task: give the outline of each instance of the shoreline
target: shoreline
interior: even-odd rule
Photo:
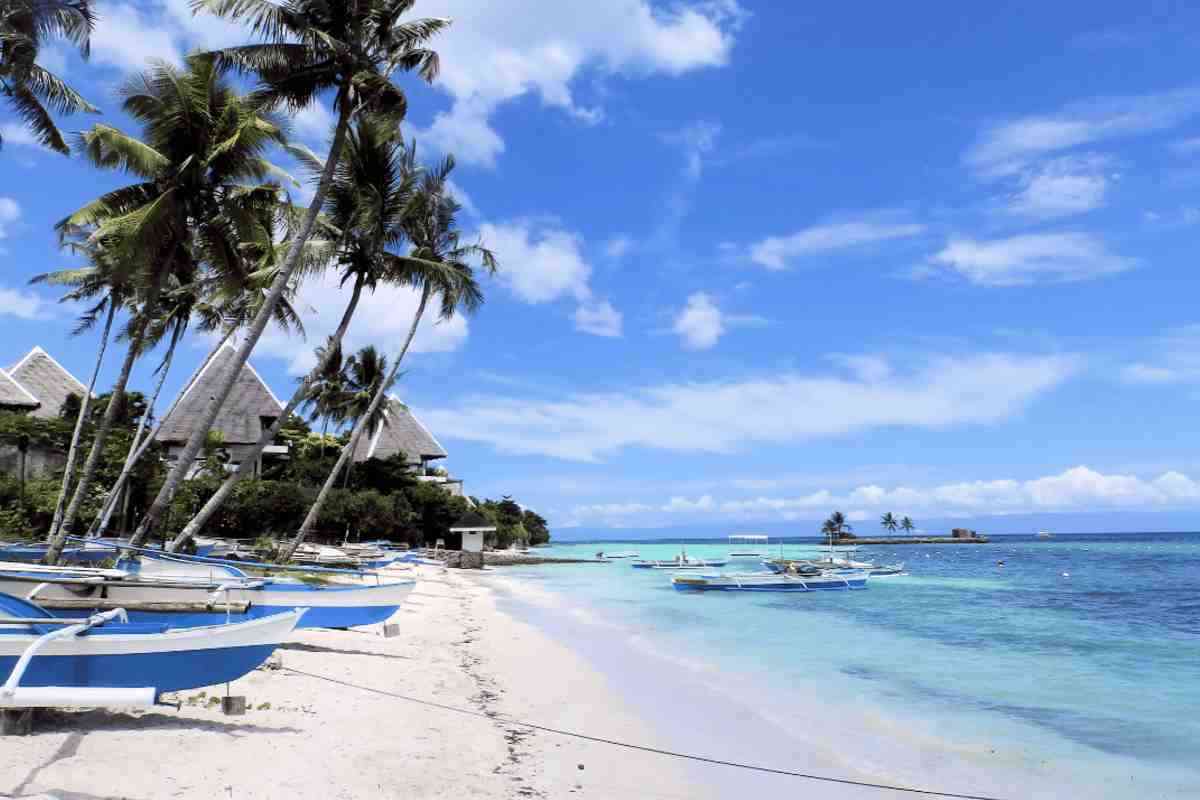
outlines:
[[[17,797],[64,796],[79,798],[310,798],[441,797],[451,798],[702,797],[679,764],[660,757],[537,731],[501,720],[471,717],[346,685],[399,694],[490,716],[504,714],[532,723],[626,741],[653,741],[646,722],[612,689],[606,678],[564,645],[499,609],[486,578],[424,565],[413,572],[419,583],[396,616],[401,635],[386,640],[377,627],[364,631],[302,630],[277,651],[282,669],[261,668],[232,685],[232,694],[247,696],[247,714],[228,718],[209,702],[225,689],[180,693],[182,708],[127,713],[90,710],[42,714],[31,737],[6,737],[0,751],[0,795]]]

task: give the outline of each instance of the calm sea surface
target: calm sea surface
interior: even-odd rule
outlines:
[[[670,587],[669,572],[632,569],[626,560],[609,564],[529,567],[498,573],[503,602],[587,656],[659,726],[660,743],[791,768],[817,766],[824,771],[1010,797],[1200,797],[1200,534],[1123,534],[993,538],[991,545],[860,547],[856,558],[884,563],[904,561],[910,576],[873,579],[865,592],[680,594]],[[680,543],[605,542],[553,546],[548,555],[590,556],[597,551],[636,551],[644,557],[665,558],[680,552]],[[711,540],[686,543],[688,555],[722,557],[728,546]],[[812,553],[815,544],[785,543],[787,555]],[[725,566],[725,571],[757,569],[754,560]],[[817,793],[818,797],[879,795]]]

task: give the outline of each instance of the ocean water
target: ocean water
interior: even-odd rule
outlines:
[[[905,562],[909,576],[873,578],[865,592],[683,594],[670,588],[669,572],[631,569],[629,562],[525,567],[495,573],[503,604],[581,652],[654,724],[657,746],[790,769],[946,791],[1003,797],[1200,798],[1200,534],[1058,535],[1055,539],[995,536],[989,545],[861,547],[855,557],[882,563]],[[695,776],[719,796],[752,796],[790,789],[816,797],[883,797],[900,794],[798,782],[706,766]],[[606,542],[553,546],[546,554],[579,556],[631,550],[651,559],[678,554],[681,543]],[[688,555],[716,558],[728,552],[725,542],[686,542]],[[782,547],[790,557],[815,552],[815,544],[788,543]],[[724,571],[756,569],[754,561],[734,561]]]

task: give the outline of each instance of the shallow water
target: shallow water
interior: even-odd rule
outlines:
[[[1197,797],[1200,785],[1200,534],[1126,534],[1101,536],[995,537],[990,545],[861,547],[856,558],[885,563],[905,561],[910,576],[873,579],[867,591],[795,594],[681,593],[670,588],[669,572],[631,569],[628,559],[605,565],[542,566],[507,570],[508,602],[585,653],[625,691],[639,696],[673,741],[755,757],[797,761],[910,783],[937,779],[957,791],[985,789],[1008,797],[1058,797],[1071,790],[1094,797]],[[678,542],[556,545],[546,554],[575,555],[634,550],[653,559],[678,554]],[[728,547],[711,542],[686,544],[689,556],[723,557]],[[698,736],[695,705],[721,710],[725,717],[705,715],[708,731]],[[725,571],[755,569],[754,561],[732,561]],[[812,551],[811,545],[787,544],[788,556]]]

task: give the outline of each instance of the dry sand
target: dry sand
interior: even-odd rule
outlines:
[[[232,685],[232,694],[246,696],[250,710],[242,717],[227,717],[207,702],[224,689],[182,693],[183,709],[125,713],[94,710],[46,713],[39,721],[35,736],[0,739],[0,796],[75,798],[436,798],[704,798],[679,762],[520,727],[500,720],[473,718],[300,674],[293,670],[450,705],[628,741],[652,742],[653,732],[606,684],[605,678],[560,644],[498,610],[485,576],[419,566],[419,584],[396,617],[402,635],[388,639],[378,631],[299,631],[278,651],[283,669],[260,669]]]

